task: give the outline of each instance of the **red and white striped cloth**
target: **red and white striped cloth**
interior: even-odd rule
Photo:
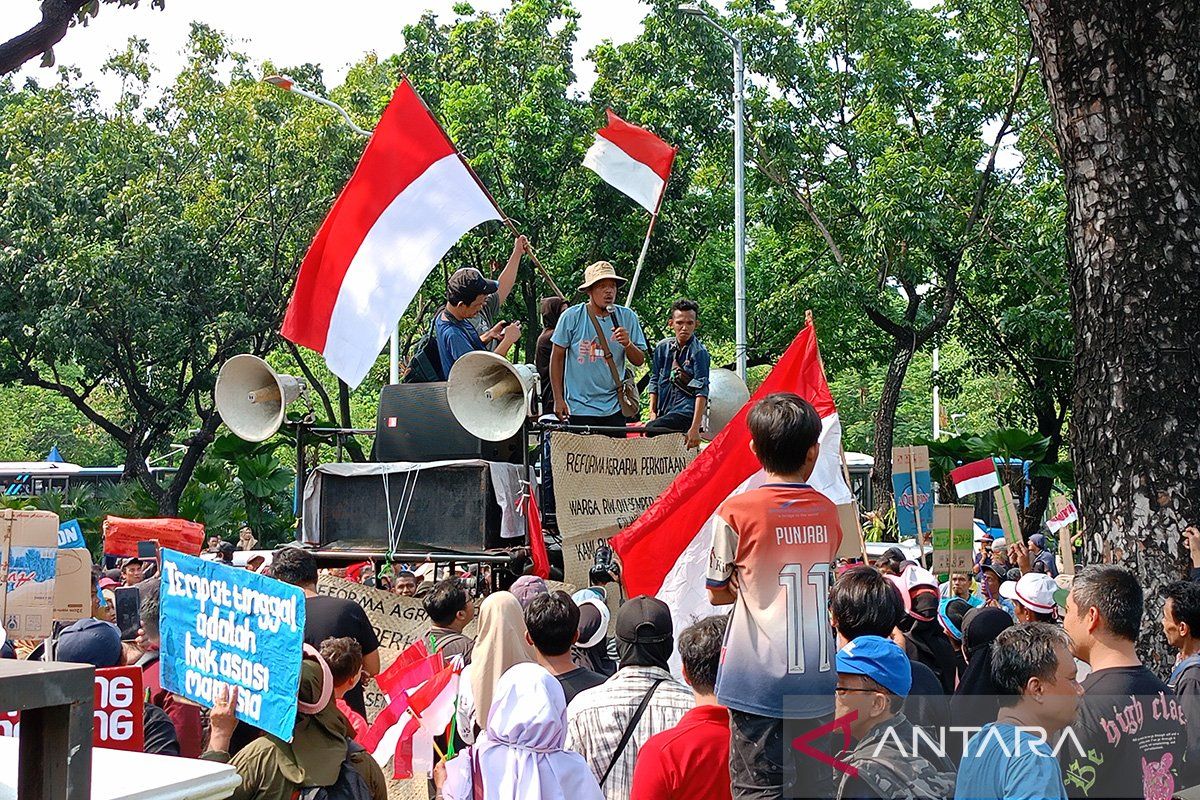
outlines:
[[[624,193],[651,213],[656,213],[673,165],[676,149],[648,130],[629,124],[607,109],[608,125],[597,132],[594,143],[585,155],[583,164],[595,172],[608,183]]]
[[[375,362],[385,342],[432,269],[464,234],[484,221],[499,219],[499,212],[406,79],[396,89],[375,130],[354,173],[335,202],[304,258],[283,324],[282,335],[289,340],[323,354],[330,370],[353,388],[361,382]]]
[[[956,494],[960,499],[979,492],[998,487],[1000,483],[999,477],[993,459],[988,458],[966,464],[951,471],[950,476],[955,486]]]

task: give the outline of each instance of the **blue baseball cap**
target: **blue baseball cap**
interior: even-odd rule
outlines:
[[[855,674],[870,678],[897,696],[907,697],[912,685],[912,668],[907,655],[892,640],[870,635],[856,638],[838,651],[836,658],[837,672],[841,674]]]

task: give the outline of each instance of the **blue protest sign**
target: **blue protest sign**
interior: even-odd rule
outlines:
[[[919,518],[921,534],[931,534],[934,518],[934,502],[927,447],[893,447],[892,462],[892,481],[898,530],[901,537],[917,537],[917,523]]]
[[[238,686],[237,718],[290,742],[296,717],[305,619],[304,593],[297,587],[245,570],[163,549],[160,591],[160,670],[163,687],[210,708],[222,685]]]
[[[58,547],[63,549],[76,548],[86,548],[86,543],[80,526],[77,520],[73,519],[60,524],[58,530]]]

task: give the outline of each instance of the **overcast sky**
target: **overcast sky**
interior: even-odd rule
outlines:
[[[99,16],[86,27],[73,27],[55,49],[57,63],[79,65],[85,76],[97,83],[106,102],[114,101],[117,89],[99,73],[99,66],[132,35],[148,40],[159,81],[168,81],[183,66],[181,52],[191,21],[202,21],[234,38],[236,47],[249,55],[254,64],[269,59],[278,64],[320,63],[329,86],[339,83],[348,67],[371,50],[385,57],[401,48],[403,26],[415,22],[426,9],[449,21],[454,0],[345,0],[305,3],[281,0],[167,0],[165,11],[151,9],[149,0],[144,0],[137,10],[102,4]],[[605,38],[621,44],[635,38],[650,7],[637,0],[574,0],[581,15],[575,62],[579,88],[588,90],[595,78],[583,56]],[[4,12],[0,17],[0,42],[25,30],[40,18],[37,0],[3,0]],[[53,70],[39,68],[36,58],[19,73],[17,86],[26,74],[46,83],[55,79]],[[479,11],[495,11],[510,6],[509,0],[473,0],[472,5]]]

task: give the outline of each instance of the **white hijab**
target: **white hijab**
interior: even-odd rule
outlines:
[[[447,780],[444,790],[445,800],[472,800],[471,758],[477,759],[486,794],[486,800],[566,800],[569,794],[570,800],[603,800],[603,793],[582,755],[563,749],[566,736],[566,701],[561,685],[546,669],[535,663],[520,663],[508,669],[497,683],[486,730],[477,743],[447,764]]]

